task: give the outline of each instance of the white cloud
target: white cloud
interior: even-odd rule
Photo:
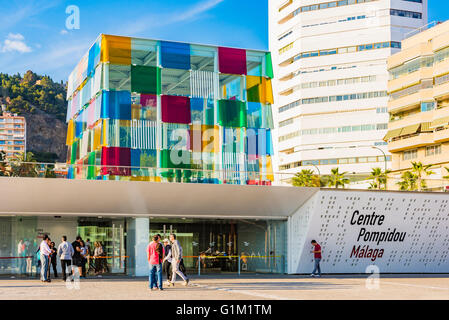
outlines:
[[[167,26],[172,24],[190,20],[198,19],[200,15],[212,9],[226,0],[204,0],[182,11],[177,11],[169,14],[151,15],[146,15],[145,18],[135,20],[129,24],[124,26],[120,26],[120,33],[129,35],[133,35],[138,34],[147,30],[151,28]]]
[[[68,34],[68,31],[66,29],[62,29],[60,32],[61,36],[62,35]]]
[[[12,40],[23,41],[24,39],[23,35],[19,34],[19,33],[17,34],[9,33],[7,37],[8,39]]]
[[[13,52],[15,51],[21,53],[25,53],[30,52],[33,50],[25,43],[25,39],[22,34],[17,34],[9,33],[7,37],[4,41],[3,45],[1,49],[1,52]]]

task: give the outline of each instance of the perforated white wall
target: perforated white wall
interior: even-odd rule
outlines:
[[[310,273],[313,268],[313,256],[310,241],[315,238],[322,247],[322,255],[321,268],[323,273],[364,273],[368,265],[377,265],[382,273],[449,273],[449,195],[441,193],[415,193],[342,190],[321,190],[289,219],[289,238],[290,246],[288,264],[288,273]]]

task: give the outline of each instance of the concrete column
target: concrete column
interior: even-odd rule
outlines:
[[[128,274],[134,276],[148,276],[149,272],[146,249],[149,242],[149,218],[134,218],[129,220],[128,226],[127,237],[127,244],[129,258],[128,269]]]

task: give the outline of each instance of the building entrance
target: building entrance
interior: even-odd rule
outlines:
[[[198,273],[237,272],[265,272],[280,273],[284,272],[284,261],[286,245],[285,221],[230,220],[224,219],[170,219],[156,218],[150,220],[150,236],[160,233],[163,238],[168,238],[170,233],[175,233],[183,248],[184,264],[189,272]]]

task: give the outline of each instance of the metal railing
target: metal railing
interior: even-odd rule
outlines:
[[[337,188],[335,184],[331,183],[333,177],[328,174],[311,173],[309,177],[301,174],[302,178],[295,177],[295,173],[268,173],[251,171],[223,170],[212,170],[197,168],[166,168],[144,167],[91,165],[85,164],[48,163],[7,161],[8,162],[0,162],[0,177],[23,177],[95,180],[113,180],[117,179],[135,181],[148,181],[170,183],[198,183],[221,184],[233,184],[263,186],[273,185],[278,186],[294,186],[332,188]],[[401,186],[404,191],[433,191],[438,192],[449,191],[449,179],[438,179],[428,176],[421,179],[421,188],[416,181],[409,181],[408,185],[395,173],[388,174],[386,181],[382,181],[381,186],[376,185],[376,180],[368,173],[348,173],[337,179],[344,182],[344,186],[340,184],[338,188],[354,189],[391,190],[401,190]]]

